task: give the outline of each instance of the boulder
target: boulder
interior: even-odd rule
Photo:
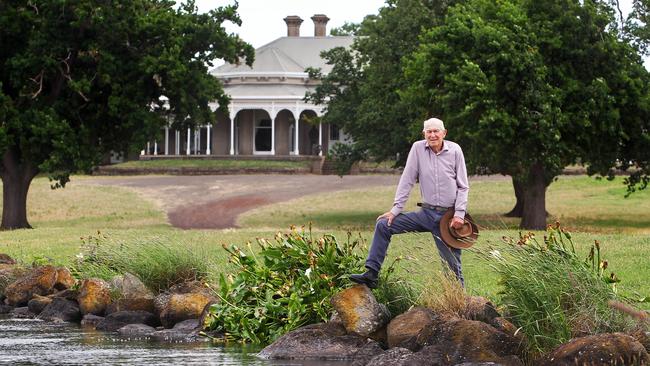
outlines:
[[[630,335],[643,345],[646,350],[650,353],[650,332],[642,330],[639,329],[631,333]]]
[[[416,341],[421,330],[427,327],[431,327],[436,317],[434,313],[430,309],[423,307],[415,307],[391,320],[387,327],[387,343],[389,348],[400,347],[408,349],[412,351],[416,351],[420,348]]]
[[[377,302],[377,301],[368,287],[364,285],[357,285],[342,291],[332,297],[331,302],[332,305],[339,315],[348,333],[355,333],[362,336],[367,337],[378,331],[387,324],[390,319],[390,313],[384,305]]]
[[[416,341],[422,346],[436,346],[435,352],[442,352],[442,357],[452,364],[467,362],[493,362],[505,365],[522,366],[519,357],[523,351],[523,344],[513,337],[483,322],[464,319],[449,319],[436,322],[435,326],[423,329]]]
[[[404,363],[411,355],[412,357],[413,352],[405,348],[398,347],[394,348],[391,348],[376,356],[371,359],[365,366],[393,366],[404,365]]]
[[[145,337],[147,338],[151,336],[156,330],[155,328],[144,324],[129,324],[118,329],[117,328],[117,333],[123,336],[130,337],[136,337],[141,338]]]
[[[205,307],[210,303],[215,301],[214,297],[205,294],[206,293],[167,293],[159,295],[154,302],[156,314],[159,315],[162,325],[166,328],[171,328],[178,322],[189,319],[196,319],[200,318]]]
[[[87,314],[102,315],[111,301],[110,290],[109,284],[100,279],[91,278],[83,281],[80,286],[77,298],[80,310],[83,315]]]
[[[59,291],[69,289],[73,287],[76,283],[76,281],[73,277],[71,273],[67,268],[63,267],[57,267],[56,270],[56,277],[55,282],[53,286],[54,289]]]
[[[7,314],[11,312],[14,308],[11,306],[0,303],[0,314]]]
[[[257,355],[262,358],[273,359],[312,360],[353,360],[358,351],[370,343],[377,343],[377,342],[358,335],[334,335],[330,334],[326,331],[327,327],[323,323],[308,325],[287,333],[282,336],[270,345],[265,348]]]
[[[650,362],[650,358],[644,346],[633,337],[622,333],[605,333],[572,339],[568,342],[559,346],[538,363],[541,365],[557,366],[564,365],[642,365]]]
[[[497,317],[492,320],[490,324],[498,330],[507,334],[513,337],[518,343],[522,345],[520,349],[525,349],[527,346],[527,340],[523,332],[519,331],[515,325],[506,319],[502,317]]]
[[[0,264],[9,264],[11,265],[16,264],[16,261],[8,255],[3,253],[0,253]]]
[[[24,306],[35,295],[47,295],[54,292],[54,286],[57,282],[57,269],[49,265],[34,268],[23,276],[17,279],[12,283],[5,287],[6,300],[9,305],[16,306]]]
[[[48,304],[38,316],[39,319],[50,321],[63,322],[78,322],[81,318],[81,314],[79,310],[78,304],[74,301],[63,298],[54,298],[50,304]]]
[[[384,352],[384,349],[376,342],[369,342],[355,353],[353,357],[354,360],[351,366],[364,366],[369,363],[371,359],[380,354]]]
[[[30,311],[35,314],[39,314],[53,301],[52,298],[44,296],[36,295],[34,295],[28,302],[27,306]]]
[[[146,287],[139,278],[129,273],[123,275],[114,277],[110,283],[110,287],[120,296],[106,308],[106,314],[122,311],[135,311],[140,310],[152,313],[155,311],[154,306],[154,293]]]
[[[82,326],[94,328],[102,321],[104,320],[104,317],[91,314],[87,314],[85,315],[84,315],[80,323]]]
[[[64,298],[70,300],[77,301],[77,298],[79,294],[78,290],[70,288],[71,289],[67,289],[56,292],[47,296],[51,298]]]
[[[135,311],[119,311],[108,315],[100,322],[96,326],[97,330],[109,331],[111,332],[129,324],[143,324],[155,327],[160,324],[158,318],[153,314],[145,311],[137,310]]]
[[[464,318],[468,319],[473,320],[481,321],[486,323],[491,324],[494,319],[501,316],[498,312],[495,307],[487,298],[479,296],[466,296],[465,301],[466,304],[464,314]]]
[[[23,319],[33,319],[37,316],[29,310],[27,306],[23,306],[25,307],[17,307],[12,309],[10,313],[9,313],[12,318]]]
[[[199,336],[200,329],[199,324],[199,319],[188,319],[174,325],[173,329],[165,329],[157,331],[152,334],[152,339],[162,342],[172,342],[176,343],[180,342],[184,343],[191,342],[206,342],[211,340],[207,337]]]

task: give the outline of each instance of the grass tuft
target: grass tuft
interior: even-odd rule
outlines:
[[[132,238],[125,240],[114,240],[98,232],[97,236],[83,238],[84,244],[74,267],[74,275],[79,278],[89,278],[93,277],[108,280],[119,274],[130,273],[135,275],[150,289],[156,292],[160,292],[176,284],[195,280],[213,282],[217,278],[213,272],[214,264],[202,249],[190,244],[174,242],[161,237],[144,239]]]

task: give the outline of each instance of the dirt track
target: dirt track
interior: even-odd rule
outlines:
[[[166,212],[170,223],[176,227],[186,229],[219,229],[236,227],[236,219],[242,213],[260,206],[283,201],[311,194],[361,188],[372,186],[396,186],[399,179],[399,175],[365,175],[340,177],[336,176],[305,175],[220,175],[218,176],[140,176],[118,177],[94,177],[85,181],[84,184],[106,185],[127,187],[133,189],[148,199],[153,201]]]

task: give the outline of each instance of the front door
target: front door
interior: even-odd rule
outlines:
[[[256,121],[255,128],[254,137],[254,141],[255,153],[270,153],[272,145],[271,136],[272,132],[271,119],[264,119]]]

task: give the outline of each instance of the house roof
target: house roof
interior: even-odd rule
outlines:
[[[224,74],[237,74],[254,73],[258,75],[264,73],[304,73],[306,68],[310,67],[321,68],[324,73],[331,71],[331,65],[327,65],[324,60],[320,57],[320,52],[337,47],[349,47],[355,38],[351,36],[329,36],[327,37],[281,37],[255,50],[255,60],[252,67],[245,65],[225,64],[216,68],[211,71],[212,74],[218,77]]]

